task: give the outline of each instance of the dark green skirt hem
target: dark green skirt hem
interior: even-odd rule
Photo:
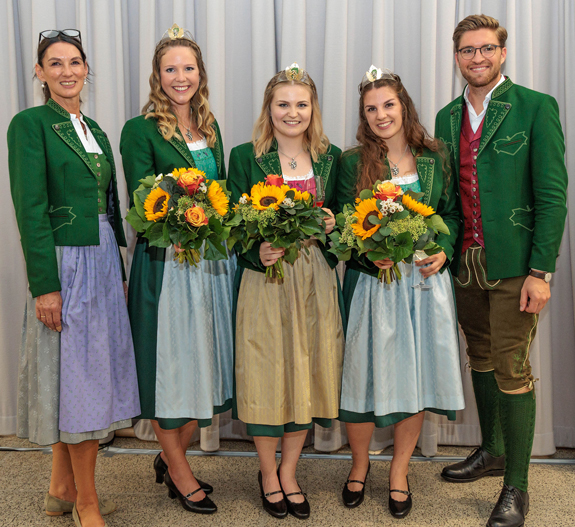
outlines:
[[[374,412],[358,413],[340,409],[338,420],[347,423],[375,423],[376,428],[382,428],[393,425],[416,414],[405,412],[398,412],[382,416],[378,416],[374,415]],[[449,420],[454,421],[456,418],[456,411],[431,408],[426,408],[422,411],[427,411],[446,416]]]
[[[332,423],[332,419],[322,418],[313,418],[311,423],[303,424],[297,424],[293,422],[287,423],[283,425],[270,425],[252,424],[246,423],[247,434],[251,436],[283,437],[284,433],[290,433],[305,430],[310,430],[313,424],[317,424],[325,428],[331,427]]]
[[[149,419],[156,420],[161,428],[165,430],[171,430],[182,427],[191,421],[197,420],[199,428],[209,427],[212,423],[212,418],[204,419],[195,419],[186,417],[178,418],[160,418],[153,416],[143,414],[138,417],[140,419]],[[213,414],[214,416],[228,411],[232,406],[232,399],[228,399],[222,406],[213,407]]]

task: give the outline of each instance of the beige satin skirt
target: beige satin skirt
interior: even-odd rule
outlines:
[[[315,418],[334,418],[338,416],[344,346],[344,340],[341,316],[338,305],[337,273],[330,268],[315,241],[308,242],[309,254],[302,250],[293,267],[283,261],[285,277],[283,283],[266,278],[264,273],[244,270],[238,300],[236,327],[236,392],[238,416],[245,423],[265,425],[282,425],[287,423],[308,424]]]

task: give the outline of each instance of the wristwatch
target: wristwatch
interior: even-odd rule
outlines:
[[[529,271],[529,275],[543,280],[547,283],[549,283],[552,277],[552,273],[539,271],[532,269]]]

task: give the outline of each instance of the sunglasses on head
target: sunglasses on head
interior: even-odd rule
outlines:
[[[56,38],[59,36],[64,36],[78,40],[81,44],[81,32],[76,29],[65,29],[63,30],[45,30],[39,33],[39,43],[43,39],[49,39]]]

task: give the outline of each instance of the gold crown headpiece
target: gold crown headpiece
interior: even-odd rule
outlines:
[[[315,85],[310,77],[306,71],[300,68],[298,64],[294,62],[294,63],[287,67],[283,70],[277,73],[274,85],[279,83],[286,82],[295,81],[303,83],[309,85],[315,92]]]
[[[358,88],[360,93],[366,85],[382,79],[387,79],[400,82],[400,77],[392,72],[391,70],[387,69],[381,70],[383,69],[378,68],[372,64],[369,69],[364,75],[362,79],[361,83]]]
[[[187,39],[195,42],[194,38],[190,31],[183,28],[174,23],[169,29],[165,31],[160,40],[160,42],[164,41],[168,39],[172,40],[181,39]]]

